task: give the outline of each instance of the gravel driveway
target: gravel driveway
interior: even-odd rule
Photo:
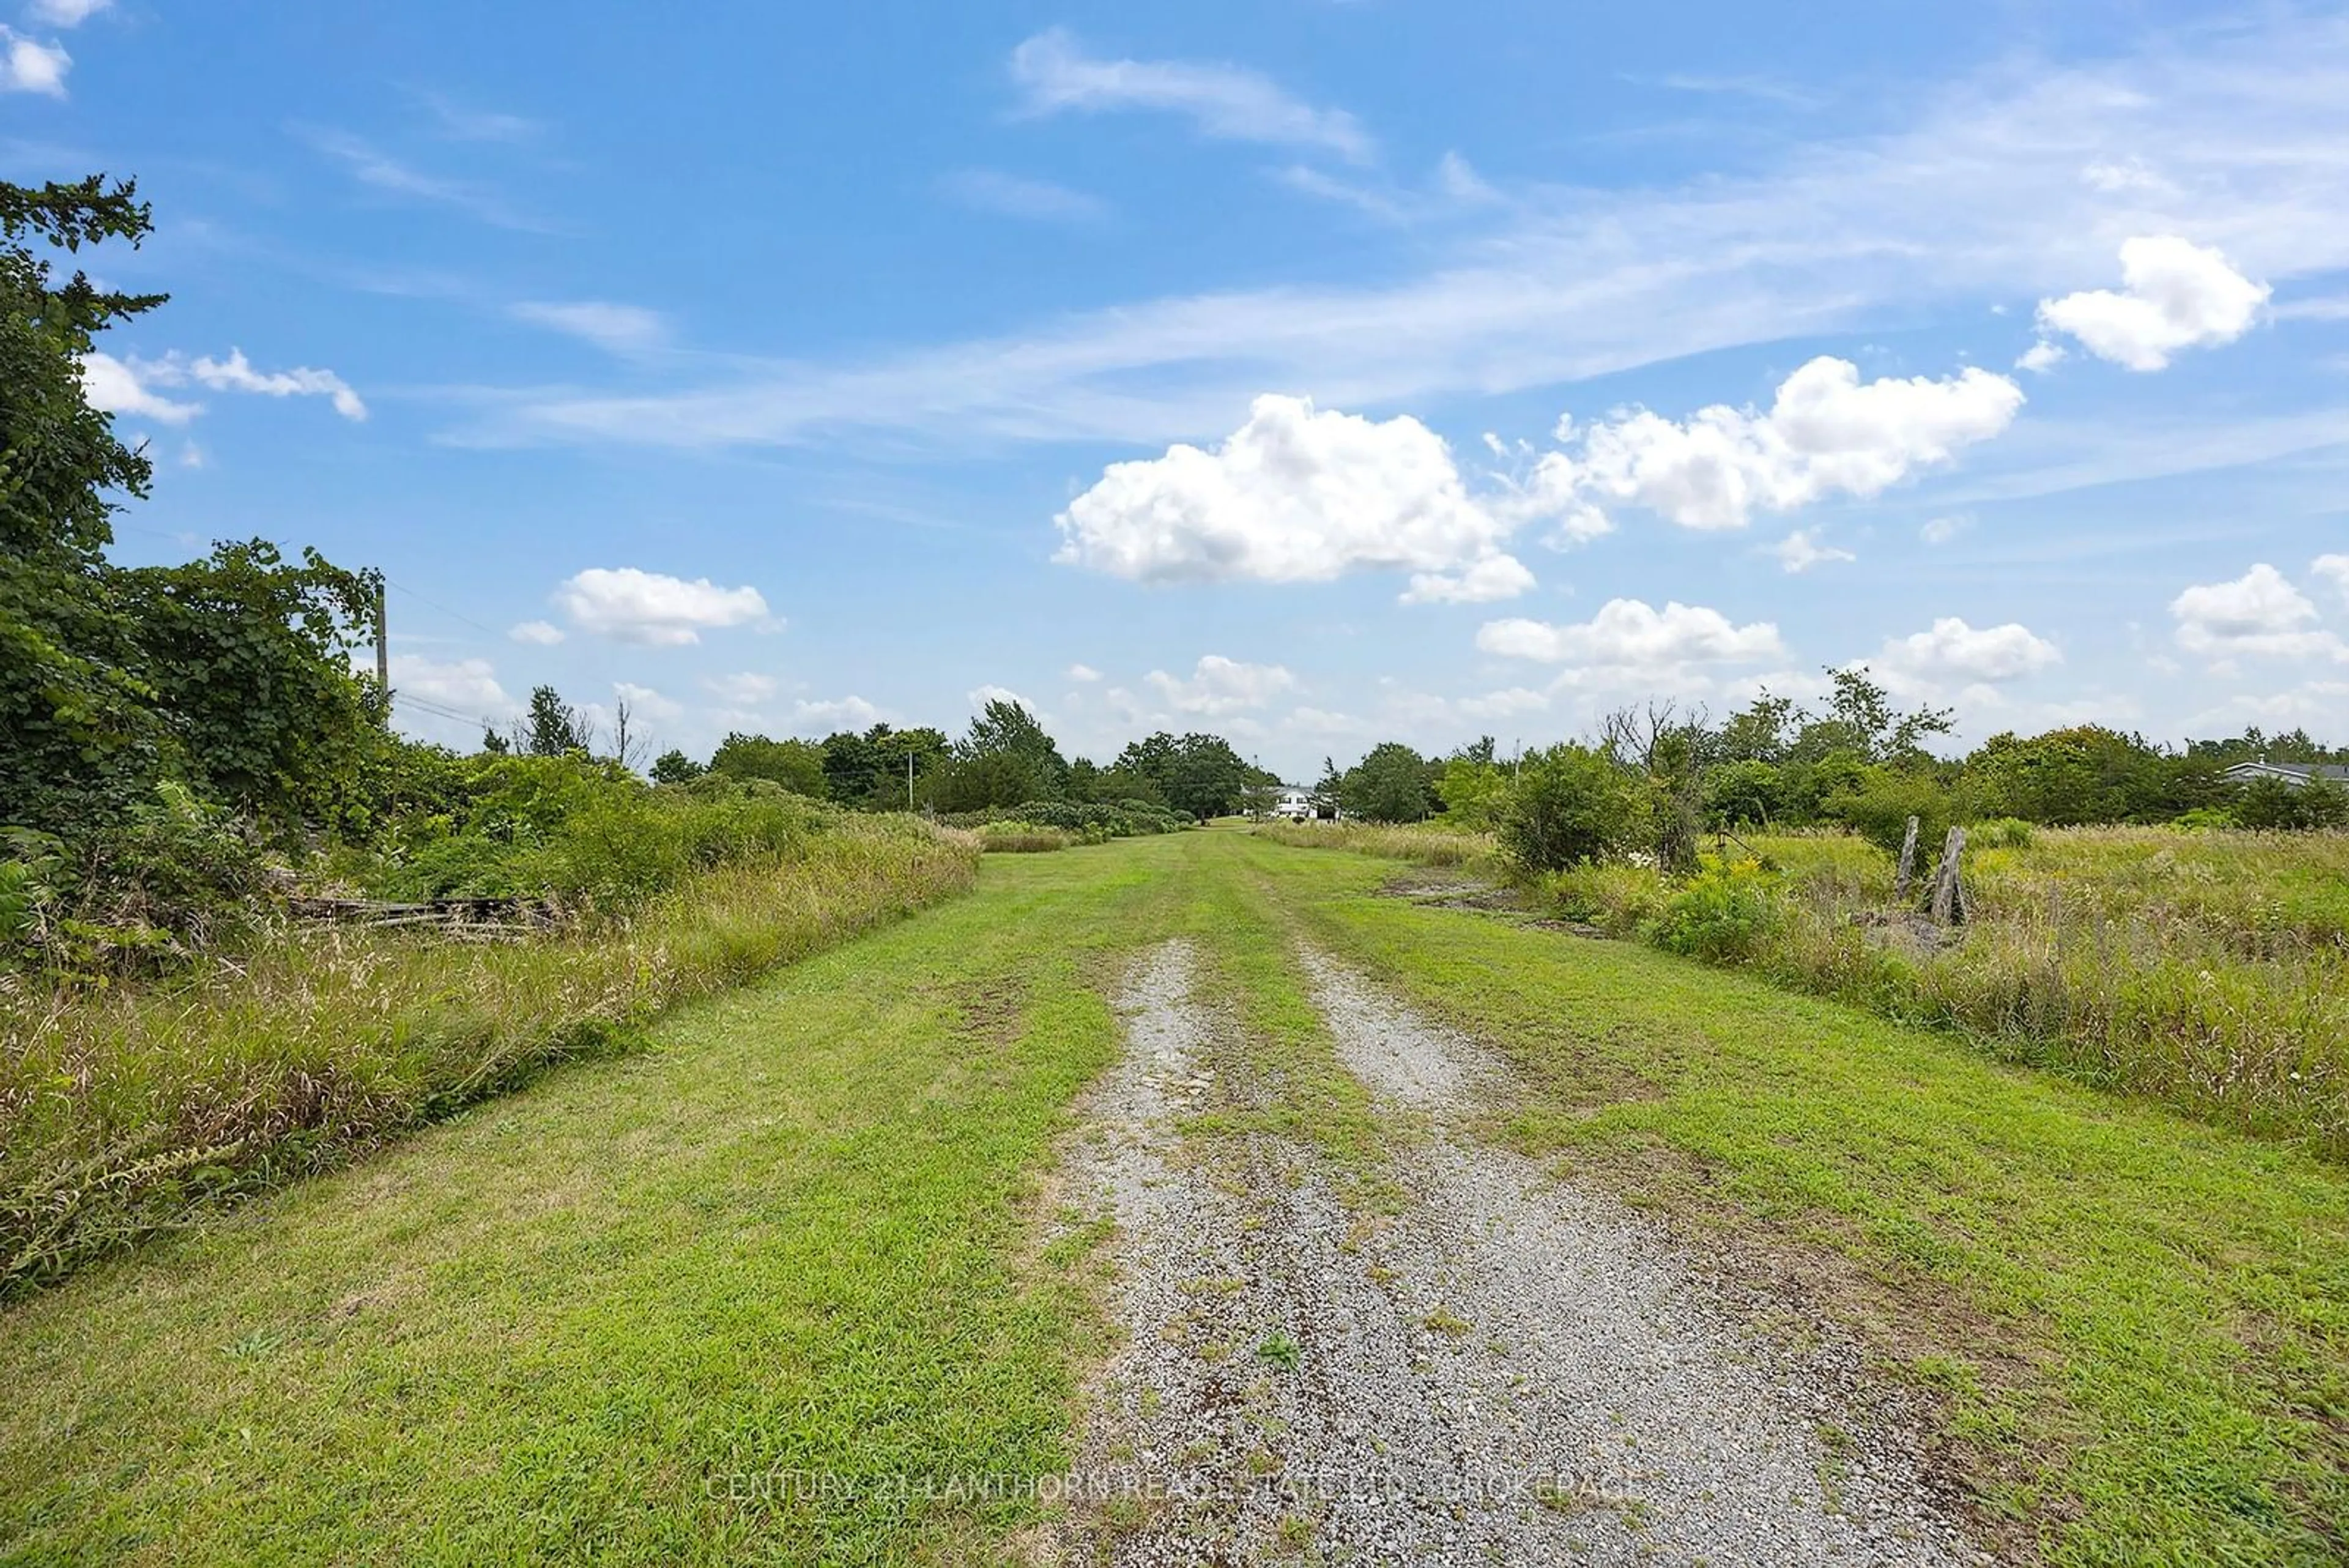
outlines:
[[[1978,1561],[1921,1482],[1912,1452],[1851,1400],[1849,1370],[1821,1352],[1797,1358],[1746,1332],[1657,1228],[1461,1132],[1458,1120],[1509,1081],[1474,1043],[1429,1025],[1319,953],[1302,955],[1316,1000],[1344,1062],[1398,1127],[1391,1170],[1404,1194],[1397,1213],[1350,1211],[1318,1150],[1261,1134],[1182,1136],[1181,1117],[1262,1096],[1233,1030],[1192,997],[1193,952],[1178,941],[1155,951],[1120,996],[1129,1049],[1088,1102],[1089,1124],[1070,1161],[1071,1198],[1118,1226],[1116,1309],[1130,1340],[1100,1376],[1060,1546],[1066,1561],[1147,1564],[1281,1561],[1435,1563],[1946,1564]]]

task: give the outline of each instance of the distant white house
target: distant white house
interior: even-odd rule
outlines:
[[[2260,779],[2275,779],[2292,788],[2302,788],[2316,779],[2341,785],[2349,785],[2349,765],[2272,763],[2262,760],[2239,763],[2225,769],[2220,776],[2230,784],[2247,784]]]
[[[1264,810],[1264,815],[1272,815],[1285,823],[1308,823],[1326,815],[1340,815],[1335,806],[1326,806],[1313,790],[1300,790],[1293,785],[1282,785],[1282,790]]]

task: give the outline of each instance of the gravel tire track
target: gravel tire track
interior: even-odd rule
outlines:
[[[1394,1216],[1350,1212],[1311,1147],[1270,1136],[1183,1137],[1179,1118],[1257,1093],[1233,1031],[1190,995],[1195,953],[1179,940],[1154,952],[1119,997],[1129,1048],[1088,1100],[1088,1127],[1069,1160],[1071,1199],[1116,1221],[1120,1271],[1112,1305],[1131,1339],[1099,1376],[1059,1545],[1065,1561],[1142,1564],[1257,1563],[1872,1564],[1920,1568],[1980,1561],[1921,1482],[1915,1455],[1850,1397],[1848,1366],[1803,1365],[1742,1330],[1653,1223],[1555,1181],[1524,1158],[1470,1141],[1452,1125],[1507,1086],[1508,1074],[1471,1041],[1430,1026],[1318,952],[1300,957],[1342,1060],[1396,1125],[1424,1135],[1399,1140],[1389,1164],[1407,1199]]]

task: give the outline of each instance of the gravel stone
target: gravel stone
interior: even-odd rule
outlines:
[[[1260,1136],[1184,1138],[1176,1119],[1206,1110],[1207,1085],[1239,1105],[1262,1094],[1228,1025],[1191,998],[1192,950],[1178,940],[1153,952],[1119,997],[1128,1049],[1087,1101],[1088,1125],[1069,1158],[1071,1199],[1117,1225],[1115,1309],[1130,1339],[1100,1374],[1058,1546],[1066,1561],[1126,1564],[1238,1563],[1284,1558],[1371,1563],[1951,1564],[1981,1561],[1922,1480],[1914,1449],[1856,1394],[1856,1363],[1830,1350],[1795,1355],[1752,1333],[1658,1226],[1459,1131],[1458,1121],[1508,1087],[1508,1073],[1472,1041],[1430,1025],[1319,953],[1301,957],[1343,1062],[1402,1129],[1390,1161],[1405,1198],[1396,1213],[1350,1210],[1320,1154],[1299,1140]]]

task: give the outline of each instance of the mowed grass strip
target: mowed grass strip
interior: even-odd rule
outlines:
[[[1116,1032],[1098,983],[1124,949],[1164,937],[1188,851],[1182,838],[988,860],[977,894],[663,1022],[648,1054],[568,1068],[425,1132],[371,1163],[278,1192],[210,1227],[104,1265],[0,1316],[0,1560],[11,1563],[769,1563],[989,1560],[1040,1510],[1016,1484],[1062,1466],[1079,1366],[1101,1347],[1074,1260],[1042,1251],[1038,1181],[1072,1095],[1111,1058]]]
[[[1940,1397],[1950,1464],[1978,1499],[1982,1522],[2013,1546],[2063,1563],[2318,1563],[2349,1556],[2349,1173],[2313,1158],[2047,1075],[1987,1062],[1959,1040],[1654,951],[1373,895],[1396,865],[1231,837],[1295,923],[1435,1012],[1499,1045],[1523,1072],[1530,1095],[1495,1133],[1703,1234],[1727,1235],[1775,1260],[1810,1301],[1858,1331],[1894,1370]]]

